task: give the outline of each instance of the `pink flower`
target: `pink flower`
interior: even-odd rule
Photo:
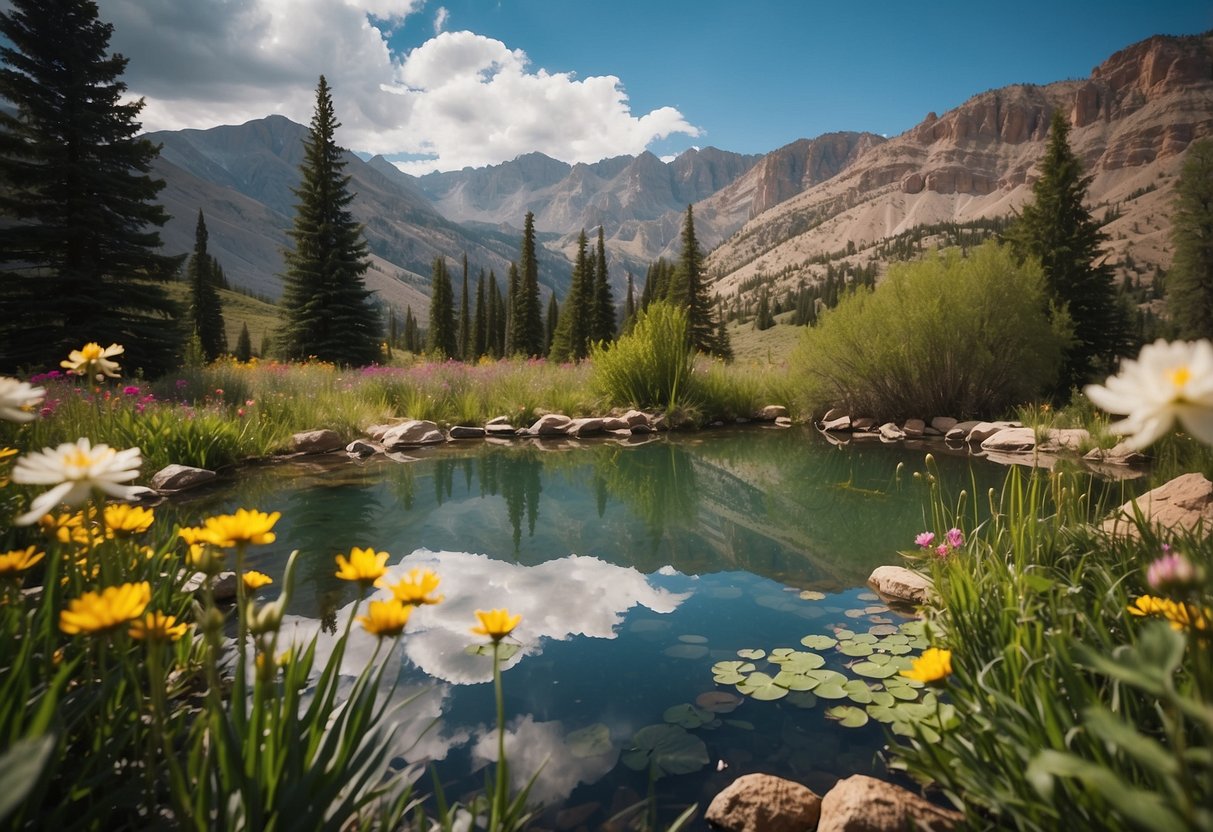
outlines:
[[[1151,563],[1147,569],[1147,583],[1154,590],[1181,589],[1189,587],[1198,580],[1198,568],[1183,555],[1176,553],[1167,554]]]
[[[938,558],[943,559],[949,555],[951,551],[951,547],[946,543],[940,543],[935,550],[935,554]]]
[[[132,385],[128,385],[123,388],[123,394],[130,396],[138,396],[140,392],[140,388],[136,386]]]
[[[917,535],[915,539],[915,544],[923,548],[929,548],[934,542],[935,538],[935,534],[929,531],[925,531]]]
[[[964,534],[957,528],[951,528],[946,534],[947,544],[954,549],[961,548],[965,542]]]

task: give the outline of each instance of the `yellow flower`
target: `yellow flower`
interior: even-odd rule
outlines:
[[[389,553],[385,552],[376,553],[372,548],[365,548],[352,547],[348,559],[340,553],[335,557],[339,568],[335,575],[342,580],[358,582],[368,587],[373,584],[386,573],[386,562],[389,557]]]
[[[1213,610],[1201,608],[1194,604],[1177,602],[1172,600],[1145,595],[1138,598],[1127,608],[1130,613],[1137,616],[1159,616],[1166,619],[1176,631],[1190,630],[1204,631],[1213,630]]]
[[[1160,615],[1164,614],[1167,607],[1168,601],[1148,595],[1143,595],[1136,599],[1133,605],[1128,606],[1128,611],[1132,614],[1137,616]]]
[[[154,519],[154,512],[147,508],[125,504],[114,504],[105,506],[104,515],[106,527],[117,535],[127,536],[137,534],[147,531]]]
[[[415,568],[409,571],[407,576],[396,583],[388,586],[396,600],[409,605],[427,605],[440,603],[445,596],[433,594],[440,582],[439,576],[429,569]]]
[[[926,683],[936,683],[944,681],[952,672],[950,650],[937,648],[927,648],[921,656],[915,659],[911,670],[903,670],[899,673],[904,677]]]
[[[90,342],[80,350],[72,350],[67,360],[61,361],[61,367],[80,375],[96,376],[99,382],[104,375],[113,378],[118,377],[119,365],[115,362],[107,359],[124,353],[124,348],[115,343],[106,348],[102,348],[97,342]]]
[[[503,608],[487,611],[476,609],[475,613],[480,622],[478,626],[471,628],[472,633],[486,636],[497,642],[510,634],[521,621],[522,615],[510,615],[507,609]]]
[[[280,512],[267,513],[255,510],[248,510],[241,508],[232,515],[223,515],[207,518],[204,525],[205,531],[203,540],[224,549],[247,543],[258,544],[267,544],[275,542],[276,536],[271,530],[281,515]]]
[[[387,636],[397,636],[402,632],[408,621],[413,607],[395,600],[387,601],[372,600],[369,605],[368,614],[357,618],[366,631],[381,638]]]
[[[71,600],[60,615],[60,629],[68,635],[101,633],[114,629],[142,615],[150,600],[150,584],[145,581],[133,584],[129,583],[106,588],[99,592],[87,592],[79,598]]]
[[[0,460],[2,460],[16,455],[20,452],[16,449],[8,447],[0,448]]]
[[[133,621],[129,630],[129,635],[135,639],[151,641],[176,641],[184,635],[189,627],[185,622],[177,622],[176,617],[159,612],[149,612],[143,617]]]
[[[23,550],[13,550],[0,555],[0,578],[14,576],[23,571],[30,568],[44,558],[45,552],[35,552],[36,546],[30,546]]]
[[[186,562],[193,568],[209,575],[217,574],[222,567],[224,553],[208,545],[199,543],[190,543],[185,558]]]
[[[182,539],[185,543],[190,545],[204,543],[207,539],[207,533],[205,529],[201,527],[183,527],[178,530],[178,537]]]
[[[248,591],[253,592],[260,588],[273,583],[273,580],[267,575],[258,571],[252,570],[243,572],[242,579],[245,587]]]

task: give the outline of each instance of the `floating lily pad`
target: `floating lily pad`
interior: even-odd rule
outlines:
[[[688,634],[678,636],[678,641],[689,644],[707,644],[708,640],[705,636]]]
[[[899,633],[899,628],[891,624],[877,624],[869,628],[868,633],[877,636],[890,636]],[[908,641],[908,637],[902,636],[904,638]]]
[[[711,721],[715,718],[713,714],[688,703],[683,703],[666,709],[662,716],[665,722],[674,724],[687,729],[695,729]]]
[[[886,689],[889,694],[899,700],[910,701],[918,699],[918,691],[907,685],[888,686],[886,679]]]
[[[921,619],[915,619],[906,622],[900,625],[901,632],[912,638],[914,637],[925,636],[926,622]]]
[[[869,601],[878,601],[879,597],[876,593],[872,592],[861,592],[856,596],[858,600]]]
[[[851,666],[850,670],[857,675],[869,678],[882,679],[886,679],[898,673],[898,668],[890,664],[877,664],[871,661],[863,661]]]
[[[897,656],[905,655],[913,652],[913,648],[909,645],[905,645],[893,644],[895,645],[890,645],[884,648],[890,654]]]
[[[506,661],[516,655],[521,648],[521,645],[508,642],[501,642],[497,648],[497,655],[500,661]],[[494,646],[490,643],[488,644],[478,644],[470,645],[464,650],[468,654],[488,657],[492,658],[494,654]]]
[[[822,667],[825,663],[825,659],[816,653],[801,651],[790,651],[776,659],[772,654],[771,662],[781,665],[782,669],[794,673],[802,673]]]
[[[667,775],[688,774],[699,770],[709,764],[710,760],[704,742],[681,727],[665,724],[645,726],[633,736],[630,746],[621,755],[622,762],[632,770],[643,771],[651,767],[656,778]]]
[[[790,691],[807,691],[812,689],[819,684],[818,680],[796,673],[786,670],[782,670],[772,679],[773,683],[788,689]]]
[[[608,726],[602,723],[595,723],[584,728],[569,733],[566,737],[566,743],[574,757],[585,758],[603,755],[611,751],[613,747]]]
[[[737,684],[745,679],[745,675],[757,669],[753,663],[741,661],[721,661],[713,665],[712,670],[714,681],[719,684]]]
[[[882,604],[875,604],[865,607],[864,610],[865,614],[870,615],[880,614],[889,611],[889,606]]]
[[[894,664],[892,657],[888,655],[874,655],[868,659],[873,664],[882,666],[890,664]]]
[[[904,634],[899,632],[894,632],[881,639],[881,644],[898,645],[908,645],[910,641],[910,638]],[[869,631],[875,632],[875,628],[873,628]]]
[[[838,643],[837,650],[844,655],[852,657],[861,657],[870,656],[874,651],[873,645],[858,643],[851,640]]]
[[[696,706],[705,711],[717,714],[729,714],[743,703],[743,698],[727,691],[709,691],[699,695],[695,701]]]
[[[825,593],[813,590],[804,590],[799,593],[799,597],[803,600],[812,601],[822,600],[826,597]]]
[[[781,663],[789,655],[795,652],[793,648],[782,647],[774,649],[769,653],[769,661],[776,663]]]
[[[766,651],[761,649],[747,648],[737,650],[736,652],[738,656],[744,659],[756,660],[763,659],[766,655]]]
[[[822,635],[808,635],[801,639],[801,644],[812,649],[830,649],[838,644],[838,640],[830,636]]]
[[[895,707],[881,703],[875,701],[871,704],[867,705],[865,710],[871,718],[886,724],[891,724],[898,721],[898,714]]]
[[[869,720],[869,715],[863,709],[849,705],[836,705],[825,710],[826,717],[837,721],[845,727],[857,728],[866,725]]]
[[[857,643],[866,644],[875,644],[879,641],[878,637],[869,633],[860,633],[852,636],[850,640]]]
[[[723,721],[725,725],[743,730],[754,731],[756,727],[750,722],[742,720],[736,720],[728,719]]]
[[[708,655],[709,651],[707,647],[699,644],[678,644],[667,648],[663,651],[664,655],[676,658],[687,659],[698,659]]]
[[[873,615],[868,619],[874,624],[895,624],[894,619],[884,615]]]
[[[851,701],[857,704],[867,704],[873,701],[873,692],[863,680],[857,679],[853,679],[843,685],[843,690]]]
[[[875,690],[871,691],[872,703],[887,707],[892,707],[897,701],[892,694],[884,690]]]
[[[799,708],[806,709],[812,708],[817,705],[818,699],[814,693],[807,691],[795,691],[788,694],[785,701]]]
[[[848,609],[844,611],[844,615],[849,618],[856,619],[861,618],[866,615],[865,610],[861,608],[856,608],[852,609]]]
[[[737,691],[760,701],[771,701],[783,698],[790,692],[788,688],[776,683],[774,678],[765,673],[757,672],[752,674],[743,681],[736,685]]]
[[[834,628],[834,635],[839,641],[843,641],[853,639],[856,634],[855,632],[849,629],[841,627]]]

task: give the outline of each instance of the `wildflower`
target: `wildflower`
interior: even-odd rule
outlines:
[[[189,543],[185,559],[187,564],[193,568],[208,575],[215,575],[223,568],[223,552],[215,549],[211,546],[203,543]]]
[[[248,604],[246,620],[249,631],[255,636],[279,630],[285,612],[286,596],[284,595],[276,601],[256,607],[252,604]]]
[[[382,638],[388,636],[398,636],[406,626],[413,607],[397,600],[386,601],[374,600],[369,603],[368,614],[357,618],[367,632]]]
[[[245,587],[248,591],[253,592],[265,586],[273,583],[272,578],[265,574],[254,570],[249,570],[242,573],[242,579]]]
[[[1194,630],[1201,631],[1213,630],[1213,609],[1202,609],[1195,604],[1177,602],[1172,600],[1145,595],[1138,598],[1126,609],[1135,616],[1157,616],[1166,619],[1172,628],[1178,631]]]
[[[276,535],[270,530],[281,516],[280,512],[267,513],[256,510],[249,510],[241,508],[231,515],[220,515],[207,518],[204,523],[203,539],[210,544],[223,548],[229,548],[244,544],[269,544],[275,541]]]
[[[387,552],[376,553],[372,548],[352,547],[348,559],[342,554],[337,554],[336,559],[339,569],[335,574],[339,579],[356,582],[368,587],[373,584],[386,573],[386,562],[389,556]]]
[[[1168,343],[1161,339],[1142,348],[1137,360],[1123,360],[1118,374],[1107,379],[1104,385],[1087,385],[1083,391],[1096,405],[1114,414],[1126,414],[1127,418],[1109,425],[1112,431],[1128,435],[1126,446],[1140,451],[1169,431],[1177,419],[1186,431],[1207,444],[1213,444],[1213,343],[1206,341]]]
[[[33,411],[44,400],[46,392],[44,388],[32,386],[27,382],[7,377],[0,377],[0,419],[15,422],[29,422],[35,418]]]
[[[963,533],[957,528],[951,528],[946,534],[946,539],[948,546],[952,549],[957,549],[964,546],[965,540]]]
[[[150,601],[150,583],[145,582],[108,587],[99,592],[87,592],[79,598],[69,601],[68,608],[60,612],[60,629],[69,635],[102,633],[115,629],[141,616]]]
[[[25,549],[11,550],[0,555],[0,578],[12,577],[30,568],[44,558],[46,552],[36,552],[36,546],[30,546]]]
[[[126,536],[143,533],[148,530],[154,519],[154,512],[147,508],[125,504],[106,505],[104,512],[104,517],[106,528],[119,536]]]
[[[125,348],[115,343],[103,349],[97,342],[90,342],[80,350],[72,350],[67,360],[61,361],[60,366],[78,375],[94,377],[100,382],[104,377],[118,378],[119,363],[107,360],[123,353]]]
[[[951,660],[951,651],[947,649],[929,648],[913,661],[912,669],[900,671],[900,675],[910,679],[930,684],[943,682],[952,673]]]
[[[409,571],[407,576],[396,583],[388,586],[396,600],[409,605],[425,605],[436,604],[442,601],[445,596],[433,594],[440,581],[439,576],[429,569],[415,568]]]
[[[133,621],[128,631],[130,636],[138,640],[155,641],[176,641],[182,637],[188,629],[188,625],[184,622],[178,622],[175,616],[165,614],[161,612],[149,612],[144,616]]]
[[[1181,590],[1190,587],[1199,580],[1199,570],[1191,561],[1181,554],[1177,553],[1169,553],[1151,563],[1147,569],[1147,583],[1152,589],[1159,590],[1174,589]]]
[[[94,489],[120,499],[130,499],[138,489],[118,484],[137,478],[142,461],[139,447],[117,451],[104,444],[92,447],[89,439],[83,436],[74,443],[64,443],[55,448],[21,456],[15,465],[12,476],[14,482],[32,485],[54,485],[52,489],[34,499],[28,512],[15,519],[18,525],[27,525],[39,519],[60,502],[72,506],[80,505]]]
[[[951,548],[947,542],[938,545],[935,549],[935,554],[938,559],[945,559],[950,554]]]
[[[123,388],[123,394],[129,396],[138,396],[141,392],[139,387],[134,385],[128,385]]]
[[[481,624],[470,629],[475,634],[487,636],[495,642],[498,642],[511,633],[522,619],[521,615],[510,615],[507,609],[503,608],[490,611],[478,610],[474,611]]]
[[[928,531],[917,534],[914,542],[923,549],[931,547],[935,539],[935,533]]]

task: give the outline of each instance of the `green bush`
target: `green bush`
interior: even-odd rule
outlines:
[[[824,315],[820,325],[807,330],[792,362],[803,380],[806,411],[819,413],[830,407],[842,407],[852,414],[891,419],[948,415],[960,418],[992,414],[1032,396],[1056,378],[1064,337],[1064,315],[1051,325],[1042,274],[1037,264],[1016,264],[1009,250],[988,242],[965,255],[956,249],[934,254],[922,261],[892,267],[886,280],[871,291],[861,289],[845,297],[835,309]]]
[[[660,407],[673,411],[687,395],[692,366],[688,335],[688,320],[686,311],[664,302],[655,302],[639,316],[633,330],[609,347],[598,344],[591,349],[592,385],[611,405],[643,407]]]

